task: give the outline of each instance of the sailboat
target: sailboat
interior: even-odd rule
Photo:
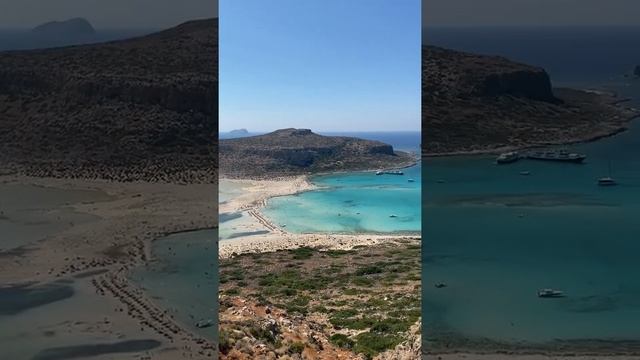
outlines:
[[[608,169],[608,175],[607,177],[603,177],[599,179],[598,180],[598,185],[601,186],[612,186],[617,185],[617,182],[611,176],[611,163],[609,160]]]

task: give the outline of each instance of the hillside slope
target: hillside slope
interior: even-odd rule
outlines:
[[[16,172],[38,176],[98,178],[122,180],[209,182],[216,179],[216,156],[218,91],[217,80],[217,19],[189,22],[165,31],[138,38],[107,43],[41,50],[5,52],[0,54],[0,168],[4,172]]]
[[[553,89],[548,75],[543,69],[511,61],[501,57],[478,55],[429,46],[422,46],[422,107],[424,146],[423,151],[428,154],[441,154],[461,152],[482,152],[505,148],[513,148],[588,140],[611,134],[624,129],[629,119],[637,115],[634,111],[619,106],[620,99],[606,94],[568,89]]]
[[[220,156],[220,171],[223,176],[236,177],[255,177],[259,178],[324,172],[362,170],[399,167],[410,165],[416,161],[409,153],[395,152],[392,146],[378,141],[365,140],[351,137],[329,136],[318,135],[307,129],[282,129],[265,135],[220,140],[219,146]]]

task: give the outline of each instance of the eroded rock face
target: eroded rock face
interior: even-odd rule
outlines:
[[[217,116],[218,103],[217,88],[217,19],[190,22],[162,32],[134,39],[98,44],[54,49],[0,53],[0,167],[16,167],[31,175],[102,178],[124,180],[157,180],[214,181],[216,172]]]
[[[633,115],[630,111],[614,105],[616,99],[611,96],[568,89],[553,89],[548,75],[543,69],[511,61],[502,57],[477,55],[424,45],[422,52],[422,85],[423,153],[438,154],[474,151],[490,151],[495,149],[543,144],[562,143],[579,140],[587,140],[619,131]]]
[[[328,136],[317,135],[308,129],[281,129],[269,134],[242,138],[220,140],[220,170],[223,175],[242,177],[262,177],[278,175],[294,175],[315,172],[349,170],[360,170],[404,166],[414,161],[409,154],[394,151],[393,146],[379,142],[348,137]]]

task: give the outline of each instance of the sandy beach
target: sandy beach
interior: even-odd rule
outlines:
[[[294,194],[315,189],[315,185],[309,182],[307,176],[298,176],[267,180],[254,180],[222,179],[220,181],[242,186],[242,194],[220,204],[220,213],[243,212],[252,220],[246,223],[244,230],[249,231],[265,231],[269,233],[247,236],[242,236],[231,239],[219,241],[219,257],[222,259],[245,253],[259,253],[307,247],[329,250],[349,250],[359,246],[368,246],[380,244],[390,240],[413,239],[419,239],[419,235],[415,234],[403,235],[377,234],[298,234],[292,233],[272,222],[260,212],[261,208],[265,206],[270,198]]]
[[[55,189],[96,190],[108,194],[108,198],[64,204],[75,212],[92,215],[95,220],[83,223],[72,223],[64,229],[50,234],[44,239],[0,254],[0,283],[4,290],[26,288],[38,292],[52,284],[61,287],[71,284],[73,297],[45,300],[40,304],[35,304],[27,311],[16,314],[15,323],[30,321],[32,336],[37,337],[35,328],[47,327],[51,348],[43,347],[41,356],[66,350],[56,348],[77,338],[89,343],[112,344],[118,341],[135,339],[156,345],[147,350],[130,352],[148,359],[213,358],[215,346],[212,342],[189,331],[187,326],[181,324],[127,279],[128,270],[152,260],[151,242],[168,234],[183,231],[216,227],[216,189],[214,185],[182,185],[140,182],[133,183],[5,176],[0,179],[0,185],[27,185]],[[29,314],[43,310],[47,315],[32,319]],[[90,304],[90,306],[74,306],[66,312],[58,310],[68,308],[71,304]],[[70,344],[69,352],[86,350],[72,348],[84,344]],[[37,350],[39,339],[28,339]]]

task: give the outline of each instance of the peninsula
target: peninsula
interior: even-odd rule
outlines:
[[[403,152],[395,151],[392,146],[381,142],[341,136],[324,136],[314,133],[308,129],[291,129],[278,130],[268,134],[248,137],[220,140],[219,151],[220,172],[223,177],[238,178],[269,178],[275,176],[291,176],[327,172],[371,170],[382,168],[396,168],[409,166],[416,163],[416,158],[410,154]]]
[[[553,88],[550,78],[544,69],[511,61],[503,57],[479,55],[431,46],[422,46],[422,107],[423,127],[428,130],[422,153],[429,155],[438,155],[488,152],[527,147],[590,141],[625,130],[629,121],[640,114],[637,110],[623,107],[621,99],[612,94],[563,88]]]

